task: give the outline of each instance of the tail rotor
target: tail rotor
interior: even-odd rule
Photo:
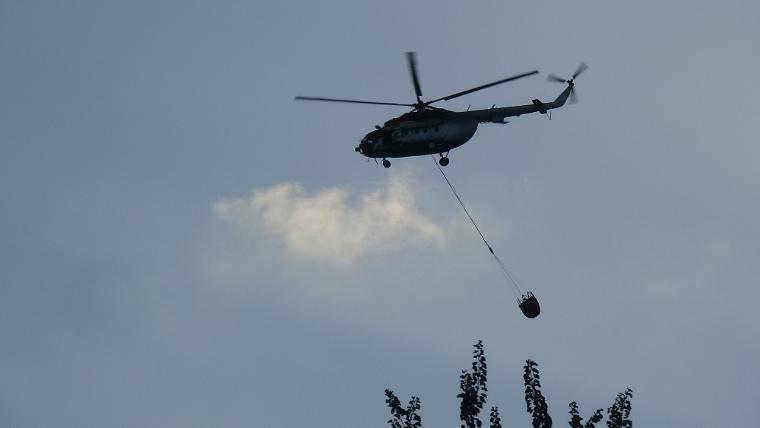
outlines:
[[[565,79],[550,73],[547,77],[548,81],[560,83],[564,83],[568,84],[571,88],[569,99],[569,104],[574,104],[578,102],[577,96],[575,90],[574,84],[574,80],[588,69],[588,66],[582,62],[575,71],[570,79]]]

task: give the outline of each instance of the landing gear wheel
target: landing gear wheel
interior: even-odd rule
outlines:
[[[449,164],[449,160],[448,157],[444,156],[439,159],[439,164],[442,166],[446,166]]]
[[[389,168],[391,166],[391,162],[386,159],[383,159],[382,165],[386,168]]]

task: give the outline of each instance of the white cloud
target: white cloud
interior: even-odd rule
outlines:
[[[376,189],[359,193],[346,186],[331,187],[309,194],[299,183],[283,183],[262,189],[255,189],[250,196],[218,200],[212,208],[218,216],[242,228],[247,236],[266,236],[281,244],[290,256],[302,257],[339,266],[350,266],[359,258],[372,253],[376,254],[413,245],[442,245],[442,227],[420,212],[415,202],[417,185],[409,175],[401,173],[391,176]]]

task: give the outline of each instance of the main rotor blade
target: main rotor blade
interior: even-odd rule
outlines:
[[[582,62],[579,66],[575,73],[572,75],[572,79],[574,79],[584,72],[588,69],[588,66],[584,63]]]
[[[384,105],[405,106],[414,108],[415,104],[400,103],[382,102],[368,101],[358,100],[340,99],[330,98],[316,97],[296,96],[295,100],[321,101],[330,102],[356,103],[359,104]]]
[[[470,89],[446,96],[432,101],[426,102],[428,105],[439,101],[446,100],[446,101],[468,94],[484,89],[504,83],[515,80],[525,77],[533,75],[539,72],[535,70],[530,72],[524,73],[504,79],[486,84]]]
[[[549,75],[548,73],[547,80],[550,81],[564,83],[566,82],[566,80],[555,75],[550,73]]]
[[[421,100],[422,94],[421,87],[419,81],[416,64],[416,54],[413,52],[407,52],[406,54],[408,65],[409,70],[412,78],[416,96],[418,102],[422,101]]]

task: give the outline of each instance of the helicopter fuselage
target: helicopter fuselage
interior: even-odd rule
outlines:
[[[385,158],[395,158],[433,154],[441,154],[441,161],[444,166],[448,164],[447,152],[462,145],[472,138],[477,130],[479,123],[491,123],[506,124],[505,118],[534,113],[547,114],[550,110],[562,107],[574,89],[573,81],[567,81],[568,87],[553,101],[544,103],[537,99],[532,100],[531,104],[527,104],[504,107],[492,107],[487,109],[456,112],[438,108],[426,108],[410,112],[389,120],[366,135],[354,150],[369,158],[384,158],[383,164],[386,168],[391,165]]]
[[[472,138],[478,128],[478,119],[448,111],[439,112],[415,112],[390,120],[382,127],[372,131],[365,136],[354,150],[369,158],[395,158],[433,154],[444,154],[462,145]]]

